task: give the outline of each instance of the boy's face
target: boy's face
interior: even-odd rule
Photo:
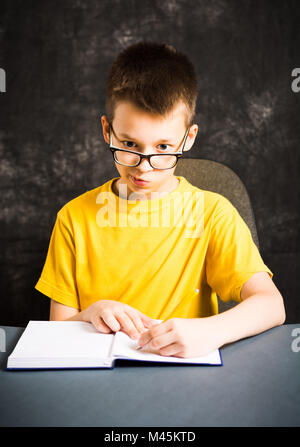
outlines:
[[[113,128],[113,145],[121,148],[146,154],[156,154],[181,151],[185,133],[187,129],[185,122],[185,110],[184,105],[180,103],[167,115],[163,117],[149,113],[137,107],[129,101],[124,101],[118,103],[115,109],[113,122],[111,123]],[[174,190],[178,184],[178,179],[174,176],[175,167],[165,170],[161,170],[152,168],[147,160],[143,159],[139,166],[133,167],[125,166],[115,163],[117,169],[120,175],[120,179],[113,185],[113,190],[119,195],[120,189],[120,185],[126,185],[127,189],[127,196],[123,198],[129,198],[130,194],[135,193],[134,199],[147,200],[163,196]],[[198,126],[194,124],[190,128],[185,145],[184,150],[189,150],[193,144],[198,130]],[[102,116],[101,119],[105,141],[109,144],[109,124],[106,116]]]

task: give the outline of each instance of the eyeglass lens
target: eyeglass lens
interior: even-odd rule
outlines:
[[[153,155],[150,160],[152,167],[157,169],[164,168],[170,168],[176,165],[177,159],[176,155]],[[140,159],[139,155],[127,152],[120,151],[116,150],[115,153],[115,160],[120,163],[127,166],[135,166],[139,163]]]

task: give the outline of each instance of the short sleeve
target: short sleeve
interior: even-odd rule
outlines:
[[[214,292],[215,291],[222,301],[241,301],[240,294],[243,285],[255,272],[267,272],[272,279],[273,274],[270,270],[264,263],[257,247],[253,240],[250,230],[234,206],[226,198],[222,197],[217,206],[213,220],[207,254],[206,273],[208,283]]]
[[[80,310],[80,308],[76,283],[76,267],[75,246],[71,223],[66,218],[62,208],[58,214],[52,233],[45,263],[40,277],[35,287],[36,289],[50,298],[63,304]]]

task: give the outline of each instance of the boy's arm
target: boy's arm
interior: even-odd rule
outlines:
[[[79,310],[75,308],[62,304],[52,299],[51,298],[50,305],[50,313],[49,320],[52,321],[61,321],[65,320],[74,319],[75,321],[76,317],[75,316],[79,314]]]
[[[282,296],[267,272],[259,272],[254,274],[243,286],[241,290],[241,296],[242,302],[231,309],[215,316],[218,321],[224,337],[224,344],[233,342],[242,338],[255,335],[276,326],[283,324],[286,318],[284,305]]]
[[[186,319],[174,318],[151,328],[140,337],[138,345],[143,346],[149,342],[149,346],[159,350],[162,355],[171,355],[181,357],[191,357],[204,355],[215,349],[219,348],[225,344],[233,342],[246,337],[252,336],[284,323],[285,319],[285,311],[282,296],[267,272],[257,272],[242,286],[241,295],[242,302],[233,308],[215,316],[203,318]]]

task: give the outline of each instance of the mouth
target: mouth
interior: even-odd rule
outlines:
[[[134,184],[141,186],[147,185],[146,184],[150,182],[143,179],[135,177],[131,175],[130,176],[130,177]]]

